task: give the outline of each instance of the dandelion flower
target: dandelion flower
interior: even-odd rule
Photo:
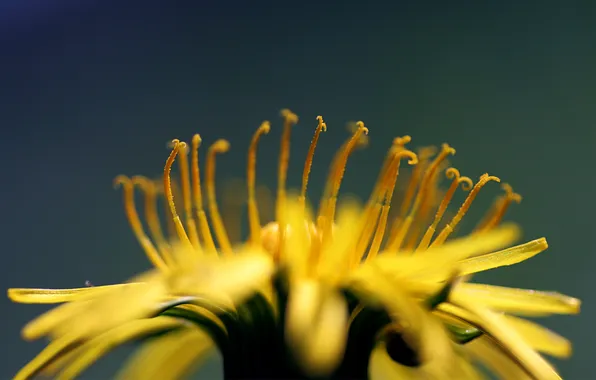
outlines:
[[[26,379],[42,373],[62,380],[75,378],[110,350],[126,342],[143,342],[119,375],[123,379],[176,379],[186,376],[215,349],[222,353],[225,379],[331,378],[336,379],[482,379],[484,366],[502,378],[558,379],[557,372],[542,355],[566,357],[572,353],[569,341],[524,317],[579,313],[580,300],[555,293],[471,283],[472,274],[528,260],[548,247],[544,237],[512,247],[521,232],[515,225],[501,223],[507,208],[522,199],[508,184],[501,185],[504,191],[471,233],[455,238],[455,232],[481,190],[501,180],[485,173],[475,183],[447,163],[456,150],[448,145],[409,151],[410,136],[394,138],[368,199],[363,205],[339,197],[343,176],[354,151],[366,142],[367,127],[358,121],[351,136],[340,148],[332,162],[320,202],[315,209],[307,198],[307,185],[317,143],[327,127],[321,116],[305,160],[301,189],[296,193],[286,191],[292,127],[299,121],[296,115],[284,109],[274,221],[262,225],[256,187],[256,159],[259,140],[271,130],[266,121],[255,132],[248,150],[246,177],[248,228],[246,241],[231,241],[218,206],[215,184],[216,157],[231,148],[227,140],[218,140],[207,149],[203,178],[199,166],[200,135],[195,135],[189,144],[175,139],[165,165],[161,188],[150,178],[118,176],[115,182],[122,188],[126,215],[135,235],[155,269],[139,275],[122,284],[71,289],[8,289],[9,298],[20,303],[62,303],[25,326],[22,334],[27,341],[47,336],[51,343],[16,375],[15,379]],[[134,201],[136,188],[144,192],[144,221],[140,216]],[[460,207],[449,207],[456,192],[468,192]],[[159,199],[165,206],[165,231],[158,213]],[[404,164],[412,167],[408,178],[399,172]],[[173,179],[171,172],[177,160],[180,178]],[[440,185],[446,176],[448,186]]]

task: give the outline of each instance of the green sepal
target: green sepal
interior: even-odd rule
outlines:
[[[442,303],[448,301],[451,292],[458,278],[459,277],[454,275],[449,279],[447,281],[441,289],[435,294],[430,297],[424,301],[425,305],[431,310],[435,309],[437,307]]]
[[[237,313],[217,305],[205,299],[198,297],[183,297],[164,304],[154,315],[166,315],[183,319],[188,321],[196,325],[207,333],[211,337],[223,356],[229,355],[233,354],[233,346],[229,343],[233,342],[233,338],[238,335],[238,332],[241,327]],[[202,315],[186,309],[178,308],[184,304],[192,304],[203,308],[211,312],[221,321],[225,328],[224,332],[219,325],[210,319]]]
[[[448,331],[450,336],[453,341],[459,344],[466,344],[483,335],[482,331],[474,327],[461,327],[453,325],[448,323],[444,323],[444,324]]]
[[[227,332],[223,330],[216,322],[202,315],[189,310],[178,307],[172,307],[159,315],[183,319],[197,326],[207,333],[212,339],[222,353],[226,352],[228,349],[228,337]]]
[[[379,334],[392,320],[388,313],[381,306],[364,305],[358,312],[357,308],[360,303],[358,298],[355,292],[349,289],[344,289],[343,293],[350,307],[351,313],[356,313],[349,327],[347,343],[342,363],[333,376],[334,379],[368,379],[368,371],[370,356],[374,348],[378,341]]]

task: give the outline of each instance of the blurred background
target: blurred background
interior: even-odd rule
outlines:
[[[372,186],[383,156],[393,137],[410,133],[416,146],[448,142],[459,151],[452,163],[473,179],[487,171],[510,183],[525,199],[506,215],[523,227],[526,240],[547,236],[550,247],[545,253],[514,267],[496,270],[474,279],[496,284],[558,291],[583,299],[582,315],[546,319],[541,322],[574,341],[573,358],[555,362],[565,379],[591,379],[594,330],[594,230],[596,87],[596,4],[591,1],[351,1],[197,1],[1,0],[0,5],[0,161],[2,176],[0,204],[1,252],[0,287],[80,287],[88,280],[97,285],[121,282],[150,267],[123,217],[120,192],[112,189],[112,180],[117,174],[159,176],[167,155],[166,143],[173,138],[190,139],[193,133],[200,132],[206,145],[223,136],[231,141],[231,151],[218,160],[218,181],[242,177],[249,138],[263,119],[271,120],[273,129],[260,143],[258,173],[260,184],[275,187],[281,108],[289,107],[302,118],[294,129],[290,186],[299,186],[303,159],[316,124],[315,116],[323,115],[330,130],[321,137],[311,180],[311,198],[318,199],[331,157],[347,135],[346,123],[362,119],[370,129],[370,147],[353,155],[342,189],[365,199]],[[0,378],[8,379],[43,347],[44,342],[23,342],[19,328],[47,308],[13,304],[1,297]],[[83,379],[109,379],[131,347],[123,347],[85,373]],[[490,185],[473,206],[470,218],[475,221],[500,190]],[[197,378],[215,379],[222,375],[215,357]]]

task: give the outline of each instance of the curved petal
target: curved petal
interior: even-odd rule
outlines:
[[[148,319],[136,320],[120,325],[86,342],[77,348],[77,355],[63,369],[56,378],[58,380],[69,380],[75,378],[100,358],[106,354],[111,350],[122,344],[137,338],[156,333],[174,329],[183,326],[184,322],[178,319],[169,317],[158,317]]]
[[[69,302],[80,300],[84,300],[93,298],[104,293],[118,288],[137,285],[135,282],[128,284],[121,284],[65,289],[50,289],[28,288],[10,288],[7,292],[9,298],[14,302],[28,304],[51,304]]]
[[[550,380],[561,379],[553,367],[525,342],[518,332],[505,321],[503,317],[493,312],[485,307],[479,306],[469,300],[453,297],[450,302],[457,307],[450,310],[455,315],[478,327],[489,336],[513,358],[519,363],[520,367],[524,369],[530,375],[538,379]]]
[[[200,330],[192,328],[170,333],[147,344],[137,351],[126,365],[115,378],[123,380],[134,379],[158,379],[169,380],[180,379],[191,367],[199,365],[212,352],[213,344],[209,336]]]
[[[577,298],[570,297],[554,292],[546,292],[533,290],[512,288],[481,284],[469,283],[460,283],[452,290],[452,296],[472,301],[479,304],[487,306],[495,310],[522,315],[533,316],[537,316],[555,314],[575,314],[579,313],[581,302]]]
[[[347,334],[348,314],[346,301],[341,295],[333,290],[324,288],[320,283],[305,280],[297,282],[291,287],[287,309],[286,328],[286,336],[288,343],[298,358],[303,370],[312,375],[319,376],[325,376],[332,372],[340,362],[345,349]]]

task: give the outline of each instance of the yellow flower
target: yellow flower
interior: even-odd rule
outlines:
[[[207,150],[203,190],[198,155],[201,138],[195,134],[190,145],[175,139],[163,173],[163,195],[154,182],[144,177],[117,177],[115,182],[123,187],[125,210],[131,227],[155,269],[123,284],[72,289],[9,289],[8,296],[17,303],[64,303],[24,326],[23,337],[29,340],[47,336],[52,342],[14,377],[23,380],[42,372],[60,379],[73,379],[116,345],[141,339],[145,342],[119,376],[124,379],[176,379],[188,373],[215,348],[222,352],[225,378],[371,378],[470,379],[483,378],[477,366],[480,361],[501,378],[559,379],[559,375],[540,353],[558,357],[569,357],[572,348],[566,339],[523,317],[579,313],[579,300],[554,293],[469,283],[472,274],[518,263],[547,249],[545,238],[510,247],[520,235],[517,226],[500,223],[509,205],[522,199],[508,184],[501,185],[506,193],[498,198],[471,234],[458,238],[451,237],[483,186],[501,179],[484,173],[476,183],[448,165],[447,158],[456,151],[445,143],[440,150],[425,147],[416,152],[406,149],[410,136],[394,138],[366,204],[339,200],[338,195],[348,160],[356,149],[365,143],[368,130],[361,121],[333,159],[323,195],[316,211],[307,203],[307,185],[317,143],[326,126],[321,116],[305,161],[301,190],[295,195],[286,193],[291,129],[299,120],[290,110],[284,110],[274,221],[262,226],[257,203],[256,180],[256,155],[259,138],[271,130],[268,121],[261,124],[250,143],[247,162],[247,184],[248,240],[232,243],[219,213],[215,188],[215,156],[230,149],[228,141],[218,140]],[[457,212],[450,213],[448,207],[458,188],[469,193]],[[135,186],[145,194],[145,226],[135,207]],[[169,237],[162,230],[157,208],[160,194],[164,200]],[[396,186],[404,159],[413,167],[405,186]],[[180,180],[172,182],[171,170],[176,158],[179,164]],[[446,190],[439,185],[444,174],[451,182]],[[393,201],[394,192],[400,195],[397,203]]]

